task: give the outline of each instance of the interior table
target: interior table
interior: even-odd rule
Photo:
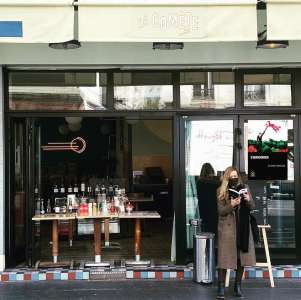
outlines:
[[[99,266],[103,267],[111,265],[107,262],[102,262],[101,253],[102,253],[101,244],[101,219],[108,220],[111,218],[115,218],[118,216],[117,213],[106,213],[108,214],[99,213],[97,214],[92,215],[84,214],[77,214],[76,217],[78,219],[93,219],[94,225],[94,243],[95,261],[92,263],[87,263],[84,265],[89,267],[94,266]]]
[[[71,221],[75,219],[76,215],[75,213],[71,213],[61,214],[62,213],[57,214],[53,213],[49,213],[47,214],[40,215],[36,215],[31,219],[34,221],[52,221],[52,250],[53,262],[57,264],[58,256],[58,246],[59,242],[58,235],[58,221],[63,220],[67,220]],[[69,242],[71,245],[70,241]]]
[[[141,258],[141,219],[157,219],[161,218],[160,214],[158,212],[154,211],[134,211],[130,213],[120,213],[119,216],[120,219],[134,219],[135,221],[135,232],[134,245],[135,259],[132,261],[126,261],[127,266],[128,265],[150,265],[150,261],[142,261]]]

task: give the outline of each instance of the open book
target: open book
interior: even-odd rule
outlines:
[[[229,197],[232,198],[230,197],[235,198],[240,197],[240,196],[245,194],[248,193],[248,192],[247,188],[242,188],[238,190],[232,189],[230,188],[228,189],[229,193]]]

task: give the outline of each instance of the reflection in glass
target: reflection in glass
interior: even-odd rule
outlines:
[[[120,86],[114,88],[114,94],[115,108],[120,110],[125,109],[161,109],[172,108],[173,96],[173,86],[157,86]]]
[[[249,74],[244,76],[244,106],[292,106],[291,97],[291,78],[290,74]]]
[[[186,108],[220,108],[233,107],[235,102],[235,96],[234,73],[230,72],[182,72],[180,75],[181,81],[180,91],[181,103],[181,107]]]
[[[233,164],[233,120],[200,120],[196,121],[188,121],[185,127],[186,129],[185,134],[186,138],[185,143],[186,184],[186,231],[187,247],[192,249],[192,229],[189,223],[191,219],[199,218],[198,200],[196,186],[196,181],[199,177],[202,166],[206,163],[210,163],[215,171],[215,175],[220,176],[225,169],[225,168]]]
[[[282,134],[281,139],[285,136],[288,142],[287,169],[287,180],[248,180],[248,184],[252,192],[256,207],[255,215],[259,224],[267,224],[271,225],[271,229],[268,233],[269,245],[272,248],[295,248],[295,193],[294,170],[294,145],[293,120],[272,120],[273,123],[280,127],[280,133],[276,133],[271,129],[269,129],[269,136],[265,138],[270,140],[276,140],[275,136],[281,134]],[[254,133],[262,131],[263,125],[270,120],[250,120],[245,122],[244,127],[244,149],[245,157],[244,161],[246,174],[248,174],[248,140],[254,136]]]
[[[157,72],[153,73],[143,72],[134,73],[127,72],[123,73],[114,73],[114,101],[115,109],[121,110],[134,109],[165,109],[172,108],[173,104],[173,90],[171,73]]]
[[[12,72],[9,76],[9,108],[12,110],[50,110],[54,111],[69,110],[101,110],[105,109],[106,99],[106,74],[102,73],[47,73],[45,72],[41,73],[35,72],[31,73],[17,72]]]

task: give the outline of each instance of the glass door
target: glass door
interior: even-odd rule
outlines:
[[[10,124],[10,133],[11,131],[10,140],[9,158],[10,166],[10,185],[9,189],[6,213],[8,228],[6,235],[7,244],[6,248],[6,266],[14,266],[25,261],[26,253],[26,173],[26,124],[25,119],[14,119]]]
[[[40,176],[40,130],[37,121],[32,119],[19,118],[15,118],[10,120],[9,129],[9,141],[10,139],[8,155],[10,184],[9,185],[6,209],[6,224],[8,224],[6,231],[6,238],[7,242],[6,251],[6,265],[9,267],[32,265],[32,260],[33,252],[37,245],[34,246],[37,228],[33,228],[31,219],[37,208],[36,202],[39,196]]]
[[[202,218],[202,230],[216,233],[217,223],[216,191],[220,183],[219,179],[223,172],[228,166],[235,165],[238,159],[236,148],[237,119],[233,117],[195,118],[184,117],[184,133],[185,137],[184,154],[181,158],[185,160],[185,174],[182,175],[185,180],[185,188],[184,192],[186,204],[186,250],[193,248],[193,229],[191,225],[191,220],[197,218]]]
[[[273,249],[285,248],[286,249],[292,249],[296,248],[295,220],[296,178],[297,172],[296,164],[295,137],[297,120],[289,116],[242,116],[240,120],[242,150],[240,157],[240,170],[245,176],[255,202],[256,208],[255,212],[258,223],[271,225],[271,229],[268,233],[269,247]]]

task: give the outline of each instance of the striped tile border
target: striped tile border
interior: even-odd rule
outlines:
[[[96,271],[91,269],[77,270],[56,269],[48,270],[41,270],[39,271],[27,269],[15,269],[2,272],[0,272],[0,281],[5,282],[32,281],[42,281],[65,280],[91,280],[90,272]],[[126,270],[126,279],[136,279],[169,280],[191,280],[193,277],[193,268],[184,266],[166,266],[164,267],[156,266],[143,269],[127,268]],[[279,266],[273,267],[273,274],[274,278],[285,278],[289,279],[296,278],[301,278],[301,265],[288,265],[284,266]],[[249,267],[245,269],[245,278],[255,279],[260,278],[268,279],[269,277],[268,271],[266,268],[256,267],[253,268]],[[236,273],[232,270],[229,277],[233,278]],[[114,272],[114,268],[110,271]],[[108,270],[104,271],[108,273]]]

